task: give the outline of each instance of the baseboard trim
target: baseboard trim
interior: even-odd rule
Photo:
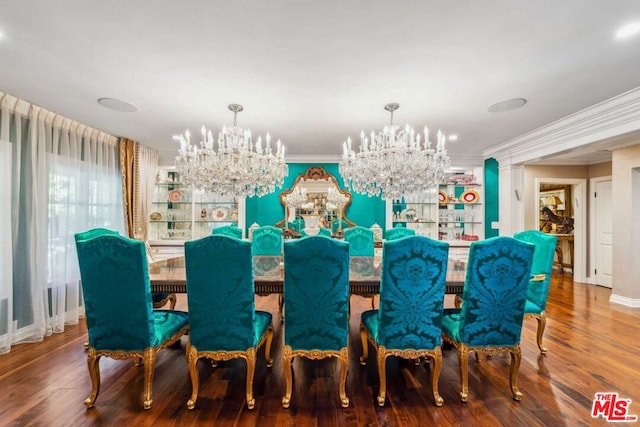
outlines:
[[[609,301],[613,303],[615,303],[629,307],[636,308],[640,308],[640,299],[638,299],[630,298],[614,294],[611,294]]]

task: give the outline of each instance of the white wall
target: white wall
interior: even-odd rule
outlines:
[[[612,151],[612,185],[614,190],[612,195],[613,211],[613,283],[611,300],[640,308],[640,170],[640,144]]]

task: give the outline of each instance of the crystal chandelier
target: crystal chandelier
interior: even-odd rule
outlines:
[[[377,134],[372,131],[369,139],[362,131],[360,137],[360,152],[353,152],[351,138],[343,143],[343,155],[339,166],[339,170],[345,182],[355,192],[372,196],[379,196],[385,200],[400,199],[405,196],[418,196],[434,189],[441,182],[450,163],[445,146],[445,136],[438,130],[436,149],[432,148],[427,127],[424,128],[424,143],[421,142],[421,135],[408,125],[402,130],[398,131],[399,127],[393,124],[393,114],[400,106],[396,103],[385,104],[385,110],[390,112],[390,124],[385,126],[382,132]]]
[[[225,196],[243,197],[262,196],[270,193],[283,184],[284,179],[288,173],[288,167],[284,160],[285,148],[278,139],[274,154],[268,132],[264,146],[260,135],[254,145],[250,130],[237,127],[237,114],[243,110],[243,105],[231,104],[227,107],[234,113],[233,126],[228,129],[225,125],[219,133],[215,144],[211,131],[202,126],[202,139],[198,145],[191,143],[189,131],[174,137],[180,144],[179,154],[176,158],[176,169],[183,181],[197,189]]]
[[[299,186],[297,186],[293,191],[282,197],[286,205],[296,208],[302,207],[306,203],[308,202],[308,198],[307,189]]]

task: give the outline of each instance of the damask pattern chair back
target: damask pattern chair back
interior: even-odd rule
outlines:
[[[438,393],[438,380],[442,365],[441,340],[441,324],[447,269],[449,244],[421,236],[410,236],[385,243],[383,253],[379,309],[367,311],[362,314],[360,327],[363,349],[362,364],[366,363],[368,352],[367,344],[368,340],[376,347],[380,385],[378,404],[383,407],[385,401],[386,387],[386,358],[391,355],[409,358],[429,357],[435,359],[432,377],[432,388],[436,405],[441,407],[443,400]]]
[[[527,298],[525,306],[525,319],[530,318],[534,318],[538,320],[537,337],[537,344],[542,354],[546,354],[547,350],[542,343],[542,339],[546,325],[546,305],[553,268],[553,264],[557,241],[557,236],[541,232],[537,230],[529,230],[517,233],[513,236],[519,240],[534,244],[535,248],[531,272],[532,280],[528,283]],[[545,277],[539,279],[534,276],[543,276]]]
[[[120,359],[128,357],[133,358],[138,362],[144,361],[145,374],[144,406],[147,410],[151,405],[151,384],[157,351],[174,343],[188,330],[188,318],[186,313],[170,310],[153,310],[145,247],[143,242],[111,233],[101,233],[96,237],[84,239],[87,234],[76,236],[76,242],[89,338],[88,349],[88,363],[92,384],[91,396],[85,400],[85,405],[92,407],[97,397],[100,385],[99,368],[99,357],[104,356]]]
[[[347,407],[349,402],[345,392],[345,384],[348,360],[349,308],[349,251],[347,243],[322,236],[314,236],[285,243],[284,248],[285,277],[284,282],[284,347],[283,356],[285,367],[286,390],[282,405],[288,408],[292,391],[291,362],[296,355],[317,359],[334,356],[340,360],[341,368],[339,388],[340,400],[343,407]]]
[[[374,234],[372,230],[368,228],[360,226],[354,226],[356,227],[349,228],[344,231],[344,240],[349,243],[349,252],[350,256],[367,256],[374,257]]]
[[[252,248],[252,252],[253,256],[258,256],[262,255],[269,256],[282,256],[282,237],[283,231],[279,228],[267,225],[258,228],[253,231]]]
[[[394,227],[385,231],[385,241],[389,241],[397,239],[404,237],[417,235],[415,229],[412,229],[404,227]]]
[[[460,309],[446,310],[442,320],[443,328],[443,338],[457,347],[462,376],[461,383],[461,398],[465,402],[468,396],[467,364],[469,351],[483,352],[491,354],[509,351],[512,355],[510,374],[510,382],[514,399],[519,400],[522,395],[517,388],[516,378],[521,356],[520,341],[526,296],[535,246],[510,237],[500,236],[472,243],[470,249],[465,282],[462,297],[462,305]]]
[[[187,354],[192,382],[192,396],[188,403],[189,410],[195,406],[199,385],[197,362],[198,358],[207,357],[215,361],[241,357],[247,361],[247,405],[251,409],[254,403],[252,388],[257,348],[267,339],[266,358],[270,366],[270,347],[272,335],[271,314],[255,310],[254,299],[254,288],[251,243],[223,235],[212,235],[196,240],[185,242],[185,260],[190,330]]]
[[[96,237],[104,235],[120,235],[119,232],[112,230],[104,228],[94,228],[84,232],[76,233],[74,236],[76,243],[83,240],[87,240]]]
[[[237,226],[233,225],[226,225],[228,226],[217,227],[212,229],[212,235],[222,235],[232,237],[238,239],[242,239],[242,233],[243,235],[242,229]]]
[[[153,308],[161,308],[168,303],[171,310],[174,310],[177,299],[175,293],[159,292],[153,292],[152,295]],[[120,235],[119,232],[104,228],[95,228],[87,231],[78,233],[74,235],[76,245],[78,241],[86,240],[103,235]],[[153,258],[151,252],[149,245],[145,241],[145,252],[147,255],[147,261],[151,262]]]

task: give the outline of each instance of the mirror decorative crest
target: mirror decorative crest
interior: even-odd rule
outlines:
[[[346,208],[351,204],[352,196],[350,192],[341,188],[332,174],[326,172],[324,168],[319,166],[313,166],[308,168],[306,172],[299,175],[294,182],[291,188],[281,192],[280,200],[285,210],[285,219],[277,223],[276,226],[289,230],[288,224],[303,216],[310,215],[319,215],[320,226],[330,229],[333,221],[340,218],[350,226],[356,225],[345,216]],[[294,235],[298,234],[299,230],[292,230],[289,234]],[[292,200],[298,199],[302,194],[302,199],[292,204]],[[332,202],[336,199],[341,199],[343,203]]]

